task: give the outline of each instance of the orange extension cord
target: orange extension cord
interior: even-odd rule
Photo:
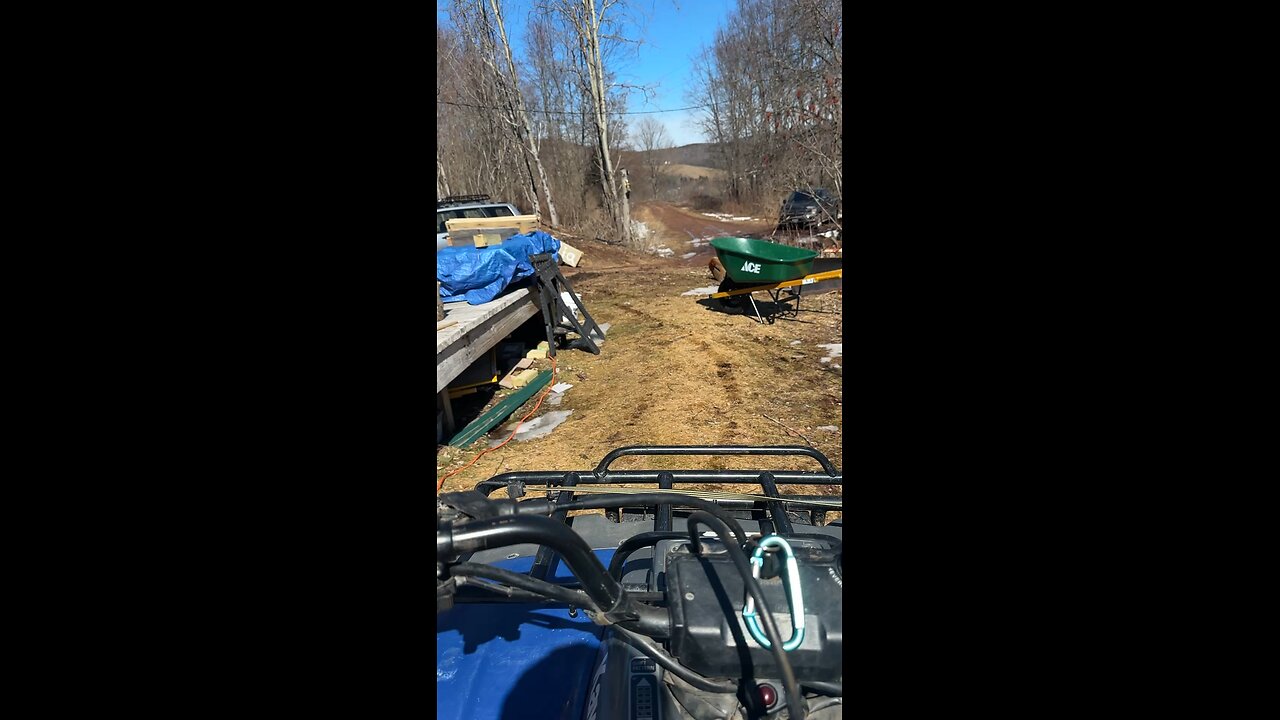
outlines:
[[[511,435],[499,445],[484,450],[466,465],[451,472],[439,479],[437,486],[437,494],[442,488],[444,481],[474,464],[485,454],[491,451],[496,450],[506,445],[515,436],[523,422],[533,415],[541,405],[543,401],[549,394],[556,381],[558,373],[555,355],[550,356],[552,363],[552,377],[534,407],[518,422]]]

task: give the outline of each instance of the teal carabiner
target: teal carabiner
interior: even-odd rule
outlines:
[[[800,646],[803,641],[804,631],[804,610],[798,565],[790,545],[782,538],[776,535],[770,535],[761,539],[751,558],[753,578],[758,580],[763,564],[763,552],[768,547],[779,547],[785,554],[785,565],[788,583],[793,632],[791,638],[783,644],[783,650],[789,652]],[[755,609],[754,597],[748,592],[742,615],[749,632],[760,645],[767,648],[772,646],[762,629]]]

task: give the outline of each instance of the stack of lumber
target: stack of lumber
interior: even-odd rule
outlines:
[[[520,215],[503,217],[463,219],[453,219],[446,221],[446,228],[449,234],[447,241],[449,246],[465,246],[486,247],[498,244],[511,236],[530,232],[537,228],[538,215]]]

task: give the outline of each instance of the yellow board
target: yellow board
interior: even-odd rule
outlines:
[[[467,229],[454,231],[446,240],[448,246],[453,247],[463,246],[486,247],[499,245],[504,240],[518,234],[517,228],[512,227],[503,228]]]
[[[564,264],[573,267],[578,267],[583,255],[581,251],[561,241],[559,252],[560,257]]]
[[[519,215],[488,218],[463,218],[446,220],[446,229],[451,233],[455,230],[478,229],[486,229],[515,227],[521,235],[530,232],[537,228],[538,222],[538,215]]]

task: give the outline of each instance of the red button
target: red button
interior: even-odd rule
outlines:
[[[771,686],[767,684],[759,685],[758,688],[761,700],[766,708],[773,707],[777,700],[776,690]]]

